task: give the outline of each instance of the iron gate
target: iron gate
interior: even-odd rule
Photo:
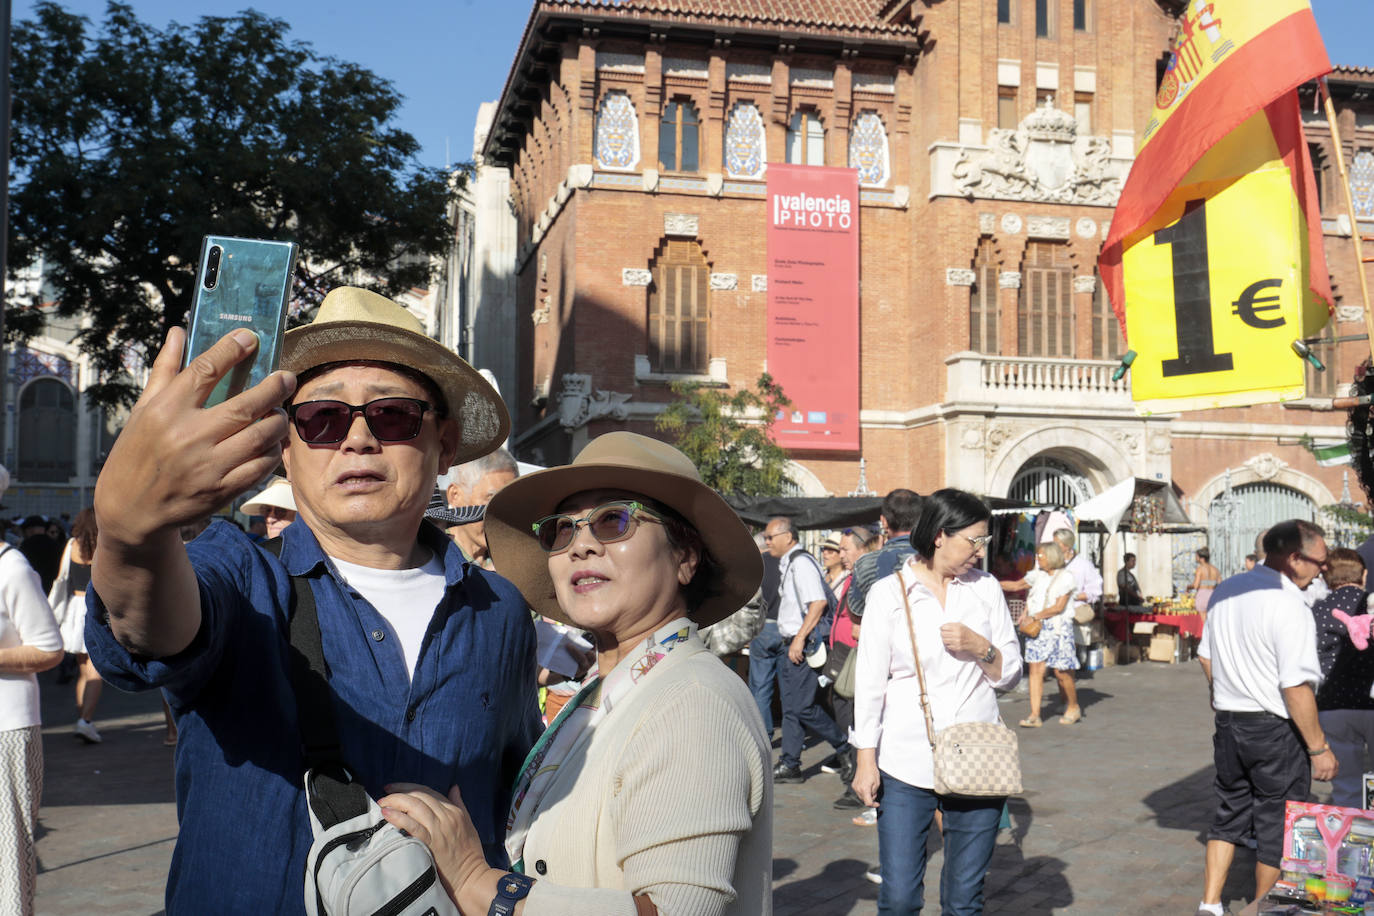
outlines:
[[[1229,576],[1244,569],[1244,556],[1255,551],[1255,543],[1260,534],[1279,521],[1295,518],[1319,522],[1317,506],[1310,498],[1295,489],[1274,483],[1249,483],[1236,486],[1231,490],[1232,505],[1227,506],[1225,492],[1213,499],[1209,512],[1211,526],[1212,562],[1220,568],[1223,576]]]

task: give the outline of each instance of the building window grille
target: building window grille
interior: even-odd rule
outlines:
[[[1325,371],[1319,371],[1309,363],[1306,363],[1306,393],[1308,397],[1330,398],[1336,396],[1336,390],[1340,376],[1339,368],[1337,364],[1337,346],[1334,341],[1333,322],[1328,322],[1318,336],[1318,342],[1310,345],[1312,352],[1326,367]]]
[[[825,164],[824,143],[824,129],[816,112],[811,110],[802,110],[795,113],[790,120],[787,135],[786,159],[788,163],[820,166]]]
[[[1119,323],[1111,307],[1104,283],[1098,276],[1093,295],[1092,319],[1093,351],[1093,359],[1118,359],[1125,350]]]
[[[709,330],[709,268],[698,242],[691,240],[675,240],[669,239],[652,268],[654,281],[649,294],[648,317],[648,346],[651,366],[654,372],[701,374],[709,372],[708,334]]]
[[[56,378],[40,378],[27,385],[20,394],[17,478],[26,482],[66,482],[76,475],[75,435],[76,431],[75,401],[71,388]]]
[[[690,103],[684,100],[673,100],[666,105],[660,125],[659,142],[659,167],[666,171],[697,172],[698,168],[699,132],[698,112]]]
[[[1028,245],[1022,281],[1018,314],[1018,351],[1020,355],[1038,357],[1072,357],[1074,353],[1072,294],[1072,269],[1067,248],[1064,244],[1033,242]]]
[[[999,352],[998,345],[1000,314],[998,303],[999,288],[998,269],[991,241],[986,239],[980,243],[973,266],[975,278],[971,291],[970,306],[970,350],[984,354],[995,354]]]
[[[739,102],[732,108],[724,142],[725,173],[732,178],[747,179],[758,179],[764,176],[767,161],[764,125],[757,107],[750,102]]]

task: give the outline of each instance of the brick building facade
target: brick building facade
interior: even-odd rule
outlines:
[[[542,463],[566,462],[588,438],[615,427],[649,432],[675,378],[747,387],[766,369],[765,174],[770,161],[853,167],[860,169],[860,452],[795,454],[794,478],[803,494],[847,493],[856,487],[862,457],[870,486],[879,493],[904,484],[925,493],[944,485],[1071,504],[1132,476],[1173,482],[1193,520],[1203,525],[1228,479],[1257,514],[1335,503],[1342,484],[1340,470],[1320,469],[1297,440],[1340,441],[1344,417],[1305,403],[1140,418],[1133,410],[1128,384],[1110,379],[1124,347],[1096,274],[1096,261],[1165,64],[1182,4],[1164,0],[641,0],[537,0],[480,155],[485,165],[508,168],[516,234],[516,332],[509,341],[519,389],[509,393],[519,457]],[[1374,219],[1374,126],[1363,113],[1370,74],[1342,69],[1332,78],[1353,178],[1369,172],[1368,213]],[[1321,158],[1331,271],[1342,302],[1359,300],[1344,208],[1330,154]],[[1141,554],[1146,590],[1167,593],[1177,546],[1158,535],[1128,541]],[[1366,344],[1322,344],[1331,369],[1311,392],[1329,397]],[[1332,334],[1362,333],[1363,316],[1342,308]],[[1310,141],[1331,144],[1315,124]]]

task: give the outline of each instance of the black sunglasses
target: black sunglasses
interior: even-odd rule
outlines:
[[[403,397],[388,397],[374,400],[362,405],[353,405],[337,400],[314,400],[291,405],[287,411],[301,439],[308,444],[334,444],[345,440],[352,425],[354,415],[361,412],[371,433],[378,441],[386,443],[411,440],[418,436],[425,411],[438,411],[426,401]]]
[[[558,554],[570,547],[580,526],[586,525],[595,539],[604,545],[628,539],[637,529],[642,516],[647,520],[662,524],[662,517],[637,501],[617,501],[598,506],[581,519],[564,514],[551,515],[532,523],[532,530],[540,547],[549,554]]]

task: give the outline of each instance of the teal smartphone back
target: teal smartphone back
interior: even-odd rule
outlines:
[[[251,363],[242,363],[217,384],[205,406],[216,404],[263,380],[278,367],[298,248],[291,242],[208,236],[203,241],[183,367],[229,332],[242,326],[254,331],[259,339],[259,348]]]

